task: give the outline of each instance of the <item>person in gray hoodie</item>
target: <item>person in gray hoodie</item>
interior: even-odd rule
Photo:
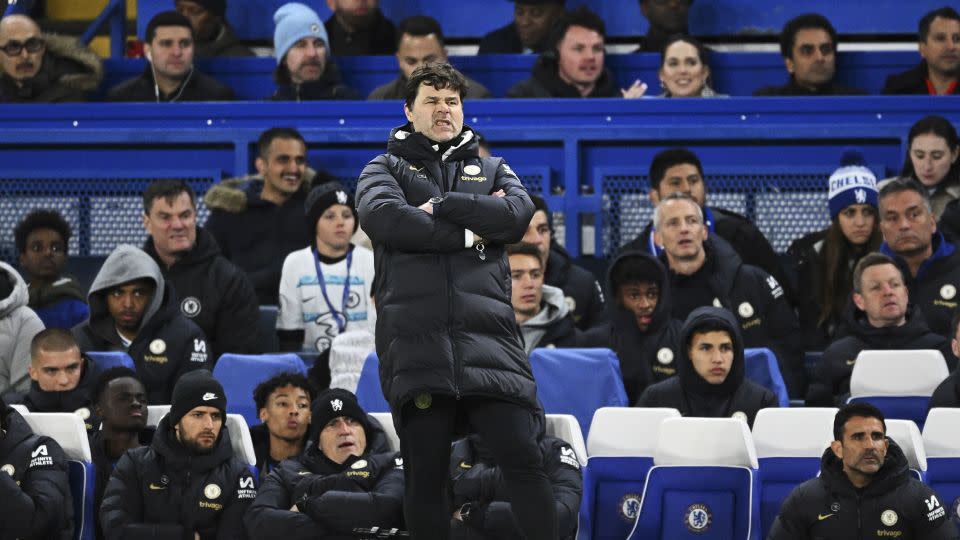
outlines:
[[[562,289],[544,284],[544,273],[538,248],[532,244],[524,242],[507,245],[512,285],[512,294],[511,298],[517,322],[524,340],[525,351],[528,355],[537,347],[557,348],[574,347],[579,346],[581,339],[580,331],[576,328]]]
[[[29,391],[31,380],[27,372],[31,362],[30,344],[33,337],[45,328],[37,314],[27,306],[29,296],[26,283],[14,268],[0,261],[0,395],[12,391],[22,393]]]
[[[88,320],[72,329],[82,352],[95,351],[125,350],[133,360],[138,374],[147,388],[149,403],[156,404],[170,403],[173,387],[179,377],[186,372],[201,368],[208,368],[207,344],[203,331],[193,322],[181,314],[173,287],[163,278],[159,266],[147,253],[131,245],[120,245],[109,255],[92,283],[88,299],[91,314]]]

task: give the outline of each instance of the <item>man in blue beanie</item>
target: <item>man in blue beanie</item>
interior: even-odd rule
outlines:
[[[175,10],[190,20],[195,36],[195,57],[199,59],[224,56],[254,56],[253,52],[242,44],[225,17],[226,7],[226,0],[175,0]]]

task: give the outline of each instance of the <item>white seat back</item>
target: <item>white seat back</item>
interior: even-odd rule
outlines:
[[[923,471],[927,470],[927,458],[920,430],[912,420],[894,419],[886,419],[887,436],[895,441],[903,452],[908,462],[909,468]]]
[[[23,416],[30,413],[29,409],[24,405],[22,404],[10,404],[10,407],[17,411],[22,416]]]
[[[67,413],[30,413],[23,416],[35,434],[47,436],[53,439],[60,445],[68,459],[88,462],[92,462],[90,447],[83,419],[75,413],[69,412]]]
[[[390,412],[374,412],[368,414],[377,420],[383,428],[384,431],[390,443],[391,449],[395,451],[400,451],[400,446],[399,437],[396,431],[392,416]]]
[[[226,423],[226,427],[229,432],[234,455],[249,465],[256,465],[256,456],[248,426],[244,417],[240,414],[227,414]]]
[[[833,440],[833,424],[838,408],[766,408],[759,411],[754,421],[752,432],[758,458],[779,457],[820,457]]]
[[[960,457],[960,414],[960,408],[933,408],[929,412],[924,425],[922,435],[926,456],[933,458],[955,458]]]
[[[161,419],[170,411],[171,405],[168,404],[164,405],[148,405],[148,411],[147,426],[156,427]]]
[[[936,350],[873,350],[860,352],[852,371],[850,383],[851,397],[868,396],[929,396],[948,375],[947,365],[941,352]]]
[[[668,418],[661,423],[656,448],[654,454],[654,465],[667,465],[738,466],[758,469],[758,459],[752,436],[746,423],[739,419],[731,418]]]
[[[579,423],[574,415],[564,414],[546,414],[546,423],[545,430],[546,434],[563,440],[570,444],[576,454],[581,466],[586,465],[587,461],[587,453]]]
[[[665,408],[603,407],[596,410],[593,417],[587,442],[587,451],[589,456],[631,457],[644,457],[653,456],[661,423],[667,418],[680,418],[678,409]]]

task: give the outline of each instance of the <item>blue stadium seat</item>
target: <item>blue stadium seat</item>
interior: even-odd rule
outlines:
[[[577,418],[583,434],[589,438],[590,423],[596,410],[602,407],[622,407],[628,405],[620,370],[619,361],[613,351],[604,348],[586,349],[556,349],[538,348],[530,354],[530,363],[537,385],[538,397],[546,413],[570,414]]]
[[[926,481],[939,497],[938,503],[947,510],[947,514],[960,529],[960,515],[957,510],[960,506],[960,428],[960,408],[933,408],[929,412],[922,434],[928,465]]]
[[[258,337],[261,349],[260,350],[267,353],[271,353],[280,351],[279,340],[276,329],[276,323],[278,315],[278,306],[274,305],[259,305],[258,332]]]
[[[662,422],[654,455],[654,466],[650,469],[641,499],[638,518],[628,538],[632,540],[681,540],[685,539],[734,540],[760,540],[758,460],[751,434],[745,422],[731,418],[670,418]]]
[[[660,425],[666,418],[680,418],[679,410],[668,408],[644,408],[604,407],[597,410],[594,415],[587,443],[587,466],[584,472],[583,493],[580,510],[577,540],[622,540],[628,536],[639,511],[640,500],[647,473],[653,465],[653,457]]]
[[[228,401],[228,413],[238,413],[244,417],[248,425],[256,425],[260,423],[253,397],[253,390],[261,382],[277,374],[284,372],[294,372],[306,375],[306,368],[302,360],[294,353],[279,354],[245,355],[225,353],[219,359],[213,371],[214,376],[223,386]]]
[[[368,413],[379,412],[390,412],[390,408],[384,396],[380,381],[379,372],[379,362],[376,352],[369,354],[364,363],[358,383],[356,393],[359,405]]]
[[[87,351],[85,354],[92,360],[94,373],[100,373],[110,368],[119,366],[126,367],[132,370],[136,371],[135,363],[131,357],[124,351]]]
[[[772,391],[777,396],[780,407],[790,407],[790,401],[785,383],[781,374],[776,356],[769,348],[748,348],[744,350],[745,360],[745,374],[746,378]]]
[[[925,421],[930,396],[937,387],[948,375],[947,365],[939,350],[903,350],[893,351],[875,350],[861,352],[858,356],[852,372],[850,382],[851,394],[848,403],[869,402],[881,410],[886,418],[913,420],[921,430]]]
[[[753,423],[753,434],[760,470],[760,519],[762,538],[766,536],[780,510],[782,503],[794,488],[801,483],[818,475],[822,456],[833,440],[832,427],[838,408],[767,408],[759,411]]]

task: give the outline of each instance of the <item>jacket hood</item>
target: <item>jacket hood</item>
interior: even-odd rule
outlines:
[[[6,457],[19,445],[34,434],[32,430],[21,414],[8,405],[0,412],[2,416],[2,427],[6,431],[6,435],[0,438],[0,458]]]
[[[15,310],[28,304],[29,295],[27,286],[24,280],[14,268],[8,264],[0,261],[0,272],[4,273],[6,278],[12,284],[12,291],[4,298],[0,298],[0,318],[6,317]]]
[[[637,330],[636,318],[633,312],[620,305],[617,296],[617,289],[618,283],[614,283],[614,272],[622,264],[633,258],[642,259],[648,269],[648,273],[656,274],[659,293],[657,304],[652,313],[652,320],[645,334],[651,334],[656,332],[670,321],[672,307],[672,288],[669,283],[667,271],[663,264],[653,255],[638,249],[632,249],[621,252],[614,258],[609,267],[606,275],[608,298],[608,308],[615,333],[626,333],[628,328],[631,333]]]
[[[254,200],[259,200],[264,184],[264,177],[259,174],[242,176],[225,179],[211,187],[204,195],[203,200],[208,209],[217,209],[232,213],[243,213]],[[308,166],[304,173],[299,192],[306,195],[311,186],[310,180],[316,176],[317,172]]]
[[[155,291],[138,327],[138,331],[143,328],[160,309],[166,292],[165,280],[157,263],[144,251],[129,245],[119,245],[106,259],[91,286],[88,296],[88,303],[90,307],[90,326],[102,336],[116,334],[112,329],[115,325],[109,313],[105,297],[110,288],[136,280],[148,279],[154,283]]]
[[[542,308],[539,313],[521,325],[523,327],[546,327],[563,318],[570,312],[565,299],[563,291],[559,288],[548,285],[542,285]]]
[[[886,349],[903,349],[910,348],[912,344],[916,344],[917,340],[931,333],[931,331],[919,309],[912,305],[908,305],[904,324],[900,326],[876,327],[869,323],[866,313],[850,302],[846,315],[847,325],[850,333],[867,344],[869,348]]]
[[[387,147],[388,153],[397,155],[411,161],[432,161],[437,159],[440,145],[420,133],[413,130],[412,124],[408,123],[391,131]],[[464,124],[461,133],[452,140],[453,144],[448,147],[442,155],[442,161],[460,161],[471,157],[475,158],[479,156],[479,147],[475,133],[468,125]]]
[[[211,452],[204,454],[193,454],[180,443],[169,421],[170,416],[166,415],[160,420],[150,446],[174,469],[187,469],[193,472],[204,472],[212,469],[233,457],[230,435],[225,420],[221,429],[220,434],[214,447]]]
[[[57,84],[81,91],[88,92],[96,90],[103,78],[104,72],[101,60],[95,53],[83,45],[76,39],[71,37],[52,34],[46,34],[46,51],[54,56],[77,64],[83,68],[80,72],[65,74],[58,79]]]
[[[906,482],[909,478],[909,469],[907,460],[899,446],[893,440],[888,438],[889,445],[883,465],[874,476],[870,484],[863,489],[863,496],[877,496],[891,492],[900,484]],[[831,492],[855,492],[856,490],[842,470],[842,461],[836,457],[831,448],[827,447],[821,459],[821,478],[827,485]]]
[[[682,385],[687,391],[698,395],[715,397],[720,396],[731,397],[743,382],[745,377],[744,356],[744,345],[739,326],[733,314],[726,309],[709,306],[697,308],[690,313],[683,325],[679,345],[678,375]],[[734,350],[734,356],[730,371],[723,382],[715,385],[708,382],[695,371],[689,356],[689,344],[695,329],[703,327],[705,323],[717,325],[729,332],[732,338]]]

